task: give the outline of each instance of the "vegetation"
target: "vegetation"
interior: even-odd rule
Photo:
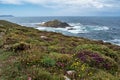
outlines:
[[[31,78],[33,80],[65,80],[64,76],[66,76],[71,79],[80,80],[120,80],[120,46],[114,45],[109,43],[105,43],[101,41],[95,41],[83,38],[65,36],[59,33],[57,33],[41,31],[35,29],[22,26],[16,24],[1,20],[0,23],[0,80],[26,80]],[[67,71],[73,71],[76,73],[73,75],[67,74]]]

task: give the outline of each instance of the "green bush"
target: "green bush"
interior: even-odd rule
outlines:
[[[49,57],[46,56],[44,57],[43,58],[41,61],[43,65],[43,66],[48,67],[50,67],[55,66],[56,62],[55,60]]]
[[[48,55],[48,56],[56,61],[65,62],[69,62],[72,58],[72,56],[68,54],[63,54],[52,52],[49,54]]]

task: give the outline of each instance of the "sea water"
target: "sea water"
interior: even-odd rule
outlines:
[[[37,29],[45,31],[49,31],[61,33],[65,35],[81,37],[83,37],[96,40],[102,40],[108,42],[110,42],[114,44],[120,45],[120,17],[86,17],[74,16],[76,17],[72,16],[67,17],[65,16],[58,16],[54,17],[50,16],[51,17],[0,17],[0,20],[7,20],[21,25],[29,27],[33,27]],[[70,29],[71,27],[62,28],[58,28],[46,27],[38,26],[38,24],[40,24],[50,20],[55,20],[53,19],[57,19],[67,23],[72,26],[72,29]]]

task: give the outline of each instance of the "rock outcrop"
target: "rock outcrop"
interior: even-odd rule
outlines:
[[[60,27],[62,28],[69,27],[71,26],[65,22],[62,22],[58,20],[52,20],[54,21],[49,21],[42,24],[40,24],[40,26],[51,27],[57,28]]]

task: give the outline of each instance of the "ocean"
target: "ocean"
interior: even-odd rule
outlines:
[[[120,17],[82,17],[78,16],[74,17],[75,16],[71,17],[58,16],[56,17],[0,17],[0,20],[5,20],[19,24],[25,26],[29,27],[33,27],[40,30],[47,31],[62,33],[62,34],[70,36],[74,36],[87,38],[95,40],[103,40],[104,42],[108,42],[118,45],[120,45]],[[73,25],[73,30],[69,30],[69,27],[65,28],[56,28],[48,27],[50,28],[46,27],[38,26],[38,24],[51,20],[53,20],[56,19],[69,23],[72,27]]]

